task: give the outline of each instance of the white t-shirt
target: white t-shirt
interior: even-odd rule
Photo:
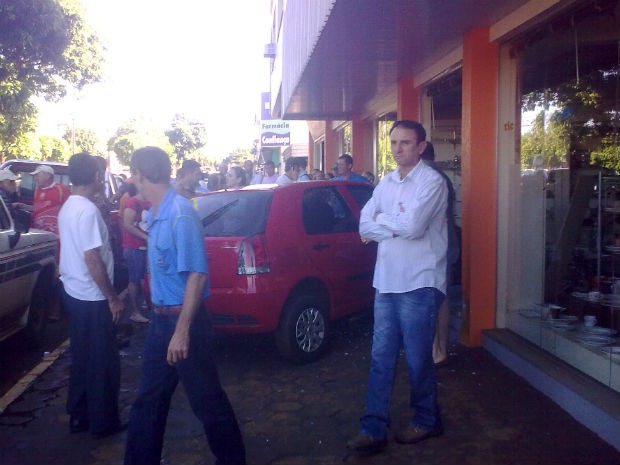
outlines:
[[[58,220],[60,243],[60,276],[66,292],[75,299],[89,301],[98,301],[106,299],[90,274],[85,261],[84,255],[86,251],[99,248],[100,254],[111,282],[113,281],[114,261],[107,228],[99,210],[93,202],[81,195],[71,195],[64,204],[59,213]]]

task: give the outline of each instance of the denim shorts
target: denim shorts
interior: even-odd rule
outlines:
[[[129,283],[138,283],[144,278],[146,271],[146,260],[147,254],[146,250],[124,248],[123,251],[123,257],[127,266],[129,275]]]

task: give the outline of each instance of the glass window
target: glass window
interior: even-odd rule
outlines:
[[[517,85],[520,99],[520,129],[517,143],[520,171],[518,181],[514,180],[516,227],[509,232],[514,268],[508,291],[508,327],[552,353],[606,384],[613,384],[619,378],[609,373],[616,366],[602,348],[617,342],[616,333],[620,326],[620,1],[604,3],[584,2],[576,9],[553,19],[513,44],[511,55],[518,63]],[[596,315],[598,333],[594,334],[584,324],[584,315]]]
[[[364,206],[372,196],[373,190],[374,189],[363,186],[355,185],[350,185],[352,186],[347,186],[347,190],[351,193],[360,209],[364,207]]]
[[[2,230],[6,230],[10,228],[10,220],[8,212],[4,205],[3,201],[0,200],[0,229]]]
[[[244,237],[257,234],[264,233],[272,197],[272,191],[234,191],[230,192],[207,195],[196,198],[196,207],[202,220],[204,235],[208,237]]]
[[[328,234],[344,232],[354,232],[358,230],[358,222],[336,188],[332,187],[322,187],[304,190],[303,198],[303,223],[306,233],[311,234]]]

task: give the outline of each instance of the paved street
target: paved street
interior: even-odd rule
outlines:
[[[222,380],[236,411],[245,440],[250,464],[342,464],[346,440],[355,434],[363,407],[371,332],[371,316],[367,314],[336,328],[331,353],[312,365],[295,366],[280,360],[270,336],[218,337],[216,347]],[[450,363],[438,371],[440,399],[446,432],[444,436],[409,447],[391,442],[384,453],[373,457],[349,457],[348,463],[395,464],[569,464],[620,465],[620,454],[574,420],[552,402],[500,364],[482,349],[470,350],[456,345],[451,352]],[[70,355],[67,350],[0,418],[0,456],[3,464],[121,464],[124,445],[124,434],[100,440],[93,439],[86,433],[70,435],[64,408]],[[182,388],[178,390],[170,413],[163,460],[164,464],[210,464],[214,462],[198,423],[191,413]],[[134,395],[140,367],[140,355],[145,326],[137,326],[130,346],[122,350],[123,373],[121,399],[122,415],[126,416]],[[407,378],[401,362],[393,404],[393,421],[396,428],[406,424],[408,415]]]

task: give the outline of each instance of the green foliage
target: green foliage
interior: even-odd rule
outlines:
[[[206,144],[206,130],[203,124],[195,120],[189,119],[184,114],[176,114],[171,123],[171,128],[165,131],[169,141],[178,160],[182,160]]]
[[[51,100],[64,96],[70,87],[79,89],[88,84],[99,80],[101,75],[102,51],[98,38],[91,32],[83,21],[79,3],[75,0],[5,0],[0,3],[0,156],[22,156],[27,149],[27,133],[34,130],[36,123],[36,109],[29,99],[35,95]]]
[[[582,77],[579,81],[573,80],[562,84],[554,88],[543,89],[524,96],[522,102],[522,109],[527,112],[540,108],[549,110],[549,118],[545,121],[546,112],[539,112],[533,123],[532,130],[522,136],[521,153],[522,168],[530,168],[533,157],[537,154],[542,154],[545,167],[552,168],[568,162],[582,163],[582,159],[588,164],[615,171],[620,171],[620,154],[619,145],[620,111],[617,90],[619,76],[617,69],[603,70],[599,69]]]
[[[568,161],[569,145],[570,140],[568,130],[568,126],[561,122],[559,118],[552,116],[545,125],[545,118],[546,112],[542,109],[533,120],[532,129],[521,137],[521,166],[524,168],[532,168],[535,155],[542,155],[543,161],[544,168],[554,168],[559,167]]]
[[[378,160],[377,167],[377,179],[381,179],[388,173],[396,168],[396,164],[391,154],[391,148],[390,144],[389,131],[394,121],[386,120],[379,120],[377,126],[377,156]]]
[[[99,139],[95,131],[91,129],[75,128],[70,127],[66,129],[63,135],[63,138],[72,153],[87,152],[93,155],[104,155]]]
[[[353,156],[356,154],[352,154],[352,125],[349,123],[344,127],[342,132],[343,142],[343,153],[348,153]]]
[[[123,165],[129,166],[132,153],[137,149],[147,145],[160,147],[169,154],[172,154],[173,149],[164,133],[163,129],[155,127],[152,122],[141,119],[132,119],[122,126],[118,128],[114,135],[109,140],[107,146],[108,150],[115,153],[119,162]],[[171,161],[174,165],[175,157],[171,156]]]
[[[40,147],[38,152],[42,160],[56,161],[63,162],[67,162],[70,157],[70,147],[65,140],[49,136],[40,136],[38,141]]]

